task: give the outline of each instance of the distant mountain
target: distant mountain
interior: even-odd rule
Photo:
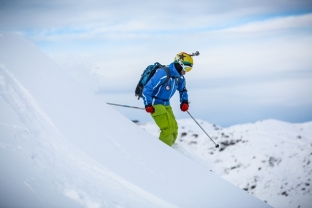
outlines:
[[[222,128],[198,119],[200,124],[215,142],[220,143],[220,148],[216,149],[210,140],[196,124],[192,119],[182,119],[178,120],[179,126],[179,136],[176,143],[180,145],[187,150],[194,152],[202,159],[211,162],[214,167],[214,171],[230,182],[244,190],[277,208],[294,207],[312,207],[312,163],[312,122],[295,124],[274,120],[266,120],[253,123],[237,125],[226,128]],[[154,123],[138,124],[157,138],[159,132],[158,128]]]

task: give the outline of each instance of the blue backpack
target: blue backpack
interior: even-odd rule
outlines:
[[[170,77],[170,75],[169,68],[157,62],[156,62],[152,65],[150,65],[144,70],[138,83],[135,90],[135,96],[137,96],[139,101],[142,96],[143,89],[144,87],[155,73],[157,69],[162,68],[166,71],[167,75],[167,77],[164,83],[162,84],[166,84],[169,81]]]

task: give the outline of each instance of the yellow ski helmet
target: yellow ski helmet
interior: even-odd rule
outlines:
[[[179,63],[182,67],[185,72],[188,72],[192,69],[193,65],[193,60],[192,56],[195,55],[199,55],[199,53],[197,50],[195,53],[191,54],[191,55],[184,52],[181,52],[177,54],[174,60],[174,63]]]

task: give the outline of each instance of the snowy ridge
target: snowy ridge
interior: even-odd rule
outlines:
[[[33,165],[40,169],[44,167],[36,177],[42,177],[51,179],[49,188],[74,200],[84,207],[100,207],[103,205],[115,204],[121,206],[118,201],[122,194],[127,201],[126,207],[136,207],[140,206],[157,207],[177,207],[160,199],[119,177],[78,150],[65,140],[50,120],[39,107],[32,96],[27,91],[14,77],[11,73],[7,71],[3,65],[0,65],[0,95],[7,103],[18,115],[21,122],[26,127],[21,129],[25,133],[21,134],[23,138],[16,137],[14,142],[17,146],[1,142],[1,148],[10,151],[18,151],[21,156],[26,152],[32,156],[24,162],[29,166]],[[41,183],[40,179],[25,179],[24,183],[34,194],[39,199],[44,198],[41,193],[32,188],[37,183]],[[56,206],[61,206],[57,201],[49,201],[49,204]],[[142,200],[140,203],[136,202],[136,193]],[[99,193],[92,193],[94,189],[102,191]],[[46,202],[39,200],[44,208]],[[109,198],[105,200],[97,201],[102,198]],[[64,172],[70,175],[62,175]],[[1,204],[10,206],[13,204]],[[97,180],[96,184],[91,182]],[[24,140],[22,145],[20,140]],[[20,206],[18,203],[14,205]]]
[[[0,44],[0,161],[1,168],[0,181],[0,207],[114,207],[118,208],[127,207],[230,207],[234,205],[238,207],[254,207],[265,208],[270,206],[233,185],[193,160],[188,158],[154,138],[147,132],[106,104],[105,98],[95,93],[76,82],[68,73],[59,67],[30,42],[18,36],[6,33],[1,33]],[[220,200],[226,195],[228,200]]]
[[[312,168],[311,164],[312,156],[312,122],[295,124],[274,120],[269,120],[261,121],[251,124],[244,124],[232,126],[228,128],[222,128],[199,119],[198,121],[215,141],[220,144],[220,149],[215,149],[213,144],[191,119],[183,119],[178,120],[179,126],[179,136],[177,140],[177,144],[187,150],[191,150],[203,160],[213,164],[214,171],[221,175],[227,180],[261,199],[278,208],[293,207],[310,207],[312,203],[312,193],[311,182]],[[152,123],[138,124],[156,137],[159,133],[156,125]]]

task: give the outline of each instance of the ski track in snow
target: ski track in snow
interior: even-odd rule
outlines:
[[[130,183],[99,164],[72,146],[60,133],[50,120],[44,113],[30,94],[14,77],[4,66],[0,64],[0,95],[12,109],[16,112],[19,117],[21,122],[26,127],[12,127],[15,128],[20,128],[20,135],[15,135],[15,141],[8,143],[0,143],[0,148],[9,149],[16,154],[19,154],[22,159],[27,161],[28,165],[38,170],[43,177],[49,178],[52,185],[50,188],[78,202],[81,206],[86,207],[95,208],[103,206],[110,206],[113,204],[117,207],[176,207]],[[36,179],[26,179],[23,184],[40,199],[40,195],[31,185],[36,183]],[[98,184],[92,183],[90,178],[98,180]],[[120,202],[120,193],[122,193],[125,200]],[[83,175],[73,174],[76,173],[83,173]],[[30,156],[25,158],[25,153]]]
[[[27,128],[32,134],[36,135],[39,129],[49,128],[53,128],[53,131],[58,131],[53,124],[36,103],[32,97],[29,93],[14,77],[4,66],[0,64],[0,91],[1,95],[6,102],[10,105],[19,116],[21,121]]]

